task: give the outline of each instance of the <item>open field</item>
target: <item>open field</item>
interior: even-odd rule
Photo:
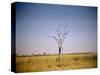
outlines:
[[[96,68],[97,66],[97,55],[94,53],[80,53],[78,54],[62,54],[61,57],[61,62],[58,62],[58,55],[46,55],[42,56],[44,55],[40,56],[23,56],[25,57],[21,56],[16,56],[16,72],[30,72],[45,71],[60,70],[64,70],[75,69],[92,68]]]

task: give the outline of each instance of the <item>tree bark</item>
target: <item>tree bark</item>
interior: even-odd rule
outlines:
[[[61,51],[61,47],[59,47],[59,63],[61,60],[60,59]]]

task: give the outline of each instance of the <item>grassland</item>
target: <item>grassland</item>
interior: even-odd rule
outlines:
[[[16,56],[16,72],[30,72],[45,71],[60,70],[65,70],[74,69],[89,68],[96,68],[97,66],[97,55],[94,53],[81,53],[77,54],[78,53],[74,54],[62,54],[61,57],[61,62],[58,62],[58,55],[46,55],[42,56],[44,55],[40,56]]]

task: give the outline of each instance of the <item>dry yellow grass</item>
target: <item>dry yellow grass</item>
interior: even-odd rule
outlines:
[[[87,68],[96,68],[97,66],[97,55],[92,53],[87,53],[89,54],[62,54],[61,57],[61,62],[58,62],[58,55],[54,55],[42,56],[38,56],[24,57],[16,57],[16,72],[30,72],[45,71],[60,70],[76,69]]]

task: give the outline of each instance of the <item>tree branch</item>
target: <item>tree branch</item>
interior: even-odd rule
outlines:
[[[65,30],[67,29],[67,25],[65,25],[64,24],[63,29],[60,25],[57,29],[56,27],[55,30],[57,33],[57,37],[55,36],[49,36],[51,37],[55,40],[58,45],[58,47],[61,47],[62,48],[66,35],[70,32]]]

